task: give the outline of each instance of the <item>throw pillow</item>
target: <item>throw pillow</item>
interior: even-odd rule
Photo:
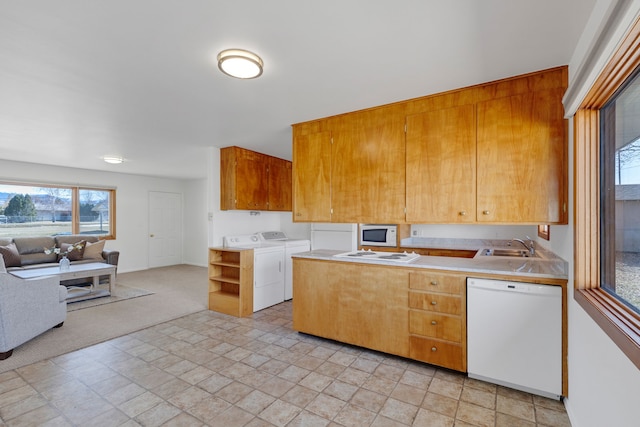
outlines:
[[[91,259],[101,261],[103,261],[102,252],[104,249],[105,244],[105,240],[100,240],[94,243],[86,242],[84,253],[84,259]]]
[[[61,243],[60,247],[61,253],[67,252],[71,247],[75,247],[72,251],[67,254],[67,258],[71,261],[75,261],[83,259],[84,250],[85,250],[86,241],[82,240],[73,244],[65,243]],[[58,257],[59,261],[62,257],[61,254]]]
[[[21,267],[21,260],[20,255],[15,244],[13,242],[6,246],[0,246],[0,253],[4,259],[5,267]]]

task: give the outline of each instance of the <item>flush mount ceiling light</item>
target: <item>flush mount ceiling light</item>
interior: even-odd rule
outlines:
[[[104,156],[103,159],[106,162],[112,164],[120,164],[124,162],[124,158],[123,157],[115,156]]]
[[[263,60],[257,55],[248,51],[240,49],[228,49],[219,53],[217,57],[219,69],[224,73],[232,77],[243,79],[250,79],[258,77],[263,73]]]

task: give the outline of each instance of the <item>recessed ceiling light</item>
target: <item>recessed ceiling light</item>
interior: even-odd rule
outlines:
[[[106,162],[112,164],[120,164],[124,162],[124,158],[119,156],[104,156],[103,159]]]
[[[227,49],[219,53],[217,57],[219,69],[224,73],[232,77],[243,79],[250,79],[258,77],[263,73],[263,61],[259,56],[251,52],[241,49]]]

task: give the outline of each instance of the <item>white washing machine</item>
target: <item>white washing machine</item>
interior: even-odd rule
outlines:
[[[310,251],[310,239],[302,239],[288,238],[284,232],[280,231],[270,231],[258,233],[260,240],[268,244],[277,244],[284,247],[285,272],[284,291],[284,300],[290,300],[293,296],[292,291],[293,287],[292,270],[292,254],[302,252]]]
[[[284,301],[285,271],[284,246],[279,244],[273,244],[261,241],[257,234],[248,235],[228,236],[223,238],[223,246],[227,247],[253,249],[254,253],[253,294],[253,312],[255,312],[274,305]]]

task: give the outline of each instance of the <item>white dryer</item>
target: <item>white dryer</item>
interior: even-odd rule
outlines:
[[[255,312],[274,305],[284,301],[285,266],[284,251],[284,246],[261,241],[257,234],[248,235],[228,236],[223,238],[223,245],[227,247],[253,249],[254,253],[253,294],[253,312]]]
[[[304,239],[288,238],[284,232],[280,231],[270,231],[268,232],[262,232],[258,234],[262,242],[269,244],[277,244],[284,247],[285,276],[284,287],[284,300],[290,300],[293,296],[292,291],[293,287],[292,268],[292,254],[310,251],[310,239]]]

